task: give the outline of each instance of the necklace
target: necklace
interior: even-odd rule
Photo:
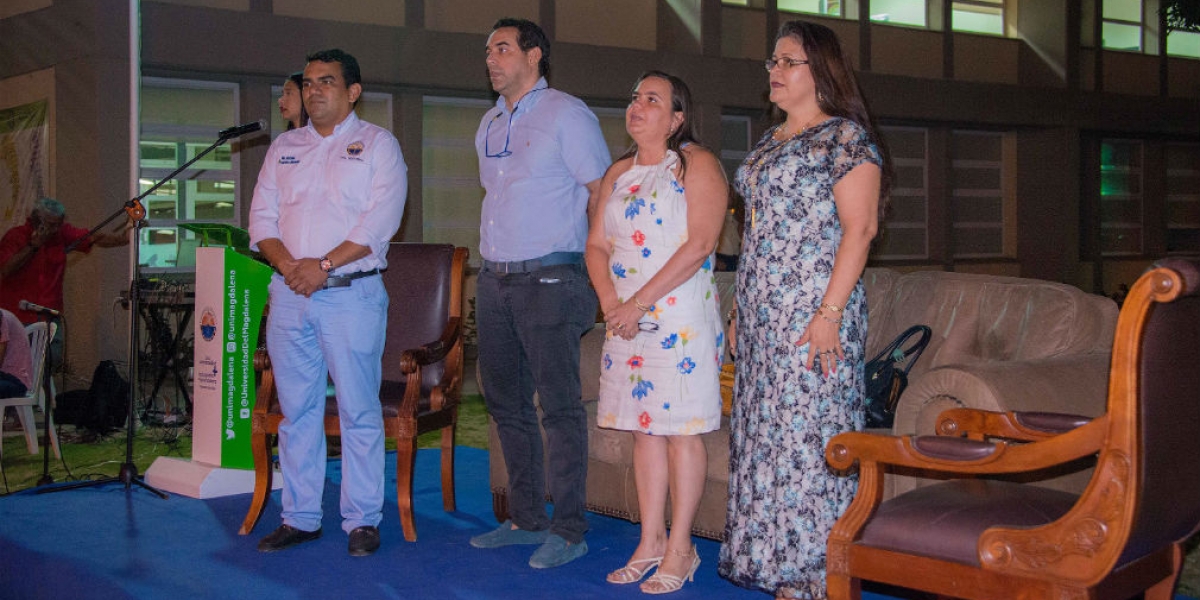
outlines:
[[[751,196],[750,200],[754,205],[751,210],[751,229],[755,229],[760,210],[756,193],[760,174],[765,165],[767,159],[777,150],[784,147],[789,142],[797,138],[819,122],[824,122],[828,117],[823,113],[819,113],[807,122],[803,126],[790,136],[780,134],[786,130],[786,122],[777,126],[770,136],[771,141],[760,146],[753,158],[751,165],[747,172],[747,180],[751,189]]]

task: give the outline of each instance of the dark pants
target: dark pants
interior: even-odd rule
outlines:
[[[593,326],[598,303],[581,265],[555,265],[527,273],[499,274],[484,269],[478,277],[476,315],[479,337],[478,361],[487,408],[497,425],[509,479],[508,506],[513,523],[530,532],[548,529],[572,543],[581,542],[587,529],[585,510],[587,455],[587,417],[582,403],[579,375],[580,337]],[[537,391],[546,437],[544,449],[532,396]],[[544,496],[548,488],[554,504],[553,519],[547,517]]]
[[[0,398],[12,398],[24,396],[28,390],[24,383],[20,381],[17,377],[9,373],[0,371]]]

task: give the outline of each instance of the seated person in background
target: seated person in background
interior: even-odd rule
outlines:
[[[24,327],[10,311],[0,309],[0,398],[22,397],[30,387],[32,360],[28,341]]]

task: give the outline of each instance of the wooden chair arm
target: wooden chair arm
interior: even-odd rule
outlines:
[[[960,438],[929,436],[894,436],[856,432],[839,434],[831,440],[826,450],[826,461],[836,470],[850,470],[857,462],[860,466],[867,463],[917,469],[955,477],[1028,472],[1048,468],[1094,454],[1100,450],[1108,426],[1106,417],[1101,417],[1070,432],[1029,444],[1012,444],[1003,441],[989,442]]]
[[[964,437],[974,440],[982,440],[988,438],[1002,438],[1012,440],[1029,442],[1043,440],[1075,429],[1091,421],[1091,418],[1073,414],[1027,411],[996,412],[970,408],[957,408],[944,411],[939,414],[935,428],[936,434],[940,436]]]
[[[253,367],[259,374],[259,383],[256,393],[256,398],[253,409],[254,414],[265,415],[268,411],[271,400],[270,396],[275,393],[273,369],[268,351],[261,347],[255,350],[253,361]]]
[[[422,366],[428,365],[443,360],[454,347],[461,334],[461,317],[454,316],[449,318],[441,336],[436,340],[417,348],[405,350],[402,354],[400,360],[401,372],[407,375],[416,372]]]

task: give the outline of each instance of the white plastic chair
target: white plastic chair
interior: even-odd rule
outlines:
[[[16,407],[25,436],[27,448],[30,454],[36,454],[39,450],[37,438],[39,434],[34,417],[33,407],[38,406],[49,421],[50,441],[56,457],[61,457],[59,442],[53,420],[53,410],[48,410],[42,382],[43,372],[47,365],[46,344],[47,338],[53,339],[58,325],[51,322],[47,333],[47,323],[39,322],[25,326],[31,348],[32,366],[31,386],[24,396],[0,398],[0,415],[5,407],[11,406]],[[0,437],[3,433],[3,419],[0,419]],[[53,395],[53,383],[50,391]]]

